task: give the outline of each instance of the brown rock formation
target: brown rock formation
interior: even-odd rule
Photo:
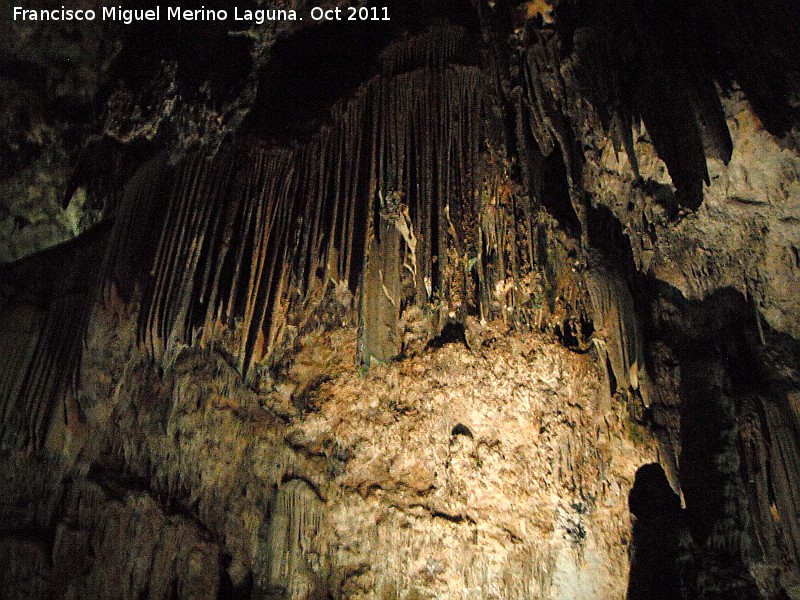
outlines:
[[[138,23],[128,26],[3,23],[4,120],[0,226],[0,353],[0,596],[14,598],[800,598],[800,258],[800,154],[798,150],[798,15],[788,1],[763,4],[602,1],[504,2],[388,2],[391,21],[271,22],[261,27],[232,21]]]

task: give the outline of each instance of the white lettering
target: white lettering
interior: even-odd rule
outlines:
[[[241,12],[236,7],[234,10],[234,20],[239,21],[250,21],[258,25],[262,25],[267,21],[292,20],[297,20],[297,15],[295,10],[276,9],[258,9],[254,11],[247,9]]]
[[[13,13],[13,20],[46,21],[91,21],[96,18],[96,14],[94,10],[79,10],[67,9],[63,6],[59,9],[24,9],[15,5]]]
[[[179,7],[168,7],[167,20],[174,20],[197,21],[225,21],[228,17],[227,11],[223,9],[215,10],[202,8],[193,10],[189,9],[182,9]]]
[[[340,6],[334,9],[328,9],[326,10],[319,7],[314,7],[311,11],[311,18],[316,21],[323,20],[342,20],[342,15]]]

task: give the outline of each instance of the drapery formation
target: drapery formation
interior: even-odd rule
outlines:
[[[486,83],[476,68],[456,67],[438,72],[414,71],[388,78],[379,76],[369,81],[352,101],[335,109],[333,123],[307,142],[280,148],[261,141],[248,141],[238,150],[207,159],[198,156],[184,162],[172,176],[164,223],[145,290],[139,324],[139,341],[154,359],[160,360],[180,343],[191,343],[196,331],[203,342],[210,341],[221,326],[242,329],[235,352],[237,365],[243,376],[270,351],[287,310],[314,299],[331,283],[362,293],[366,331],[387,311],[398,311],[406,298],[420,302],[443,297],[458,281],[464,287],[463,265],[450,264],[467,252],[477,255],[475,232],[467,232],[477,221],[461,217],[473,209],[486,98]],[[367,352],[385,360],[398,353],[367,334]],[[405,293],[399,286],[407,278]]]
[[[377,58],[377,73],[361,85],[350,98],[333,104],[328,121],[309,137],[284,144],[251,135],[211,157],[198,152],[171,166],[163,153],[141,165],[120,194],[115,219],[88,293],[77,297],[61,328],[49,317],[41,332],[42,343],[4,372],[3,407],[37,396],[35,420],[46,424],[79,363],[80,341],[95,299],[108,299],[114,286],[124,298],[139,297],[137,344],[158,364],[166,366],[185,345],[221,343],[244,378],[274,350],[283,327],[300,322],[329,294],[337,292],[357,308],[360,335],[359,360],[367,366],[373,358],[384,362],[403,352],[397,324],[406,306],[428,307],[439,329],[470,314],[487,319],[531,299],[514,284],[530,274],[533,261],[532,210],[525,197],[515,205],[505,159],[489,126],[499,118],[493,107],[493,87],[484,72],[465,58],[467,35],[462,28],[446,27],[391,45]],[[27,438],[40,447],[43,433]]]

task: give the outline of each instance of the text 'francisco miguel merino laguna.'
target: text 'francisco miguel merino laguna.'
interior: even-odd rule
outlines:
[[[180,7],[155,7],[151,9],[124,9],[120,7],[103,7],[97,10],[89,9],[68,9],[63,6],[57,9],[31,9],[15,6],[13,12],[13,21],[93,21],[97,20],[121,22],[125,24],[140,22],[165,20],[170,21],[242,21],[260,25],[268,21],[291,21],[304,19],[295,10],[275,9],[262,9],[252,10],[235,7],[231,10],[199,8],[200,9],[184,9]],[[306,16],[315,21],[390,21],[387,7],[344,7],[328,8],[312,7]]]

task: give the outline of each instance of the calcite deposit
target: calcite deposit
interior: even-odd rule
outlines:
[[[542,2],[384,2],[323,2],[322,10],[385,7],[390,20],[316,22],[301,2],[258,2],[247,9],[295,11],[306,20],[118,23],[0,23],[2,123],[0,197],[0,598],[505,599],[800,599],[800,118],[798,11],[788,0],[760,4],[557,0]]]

